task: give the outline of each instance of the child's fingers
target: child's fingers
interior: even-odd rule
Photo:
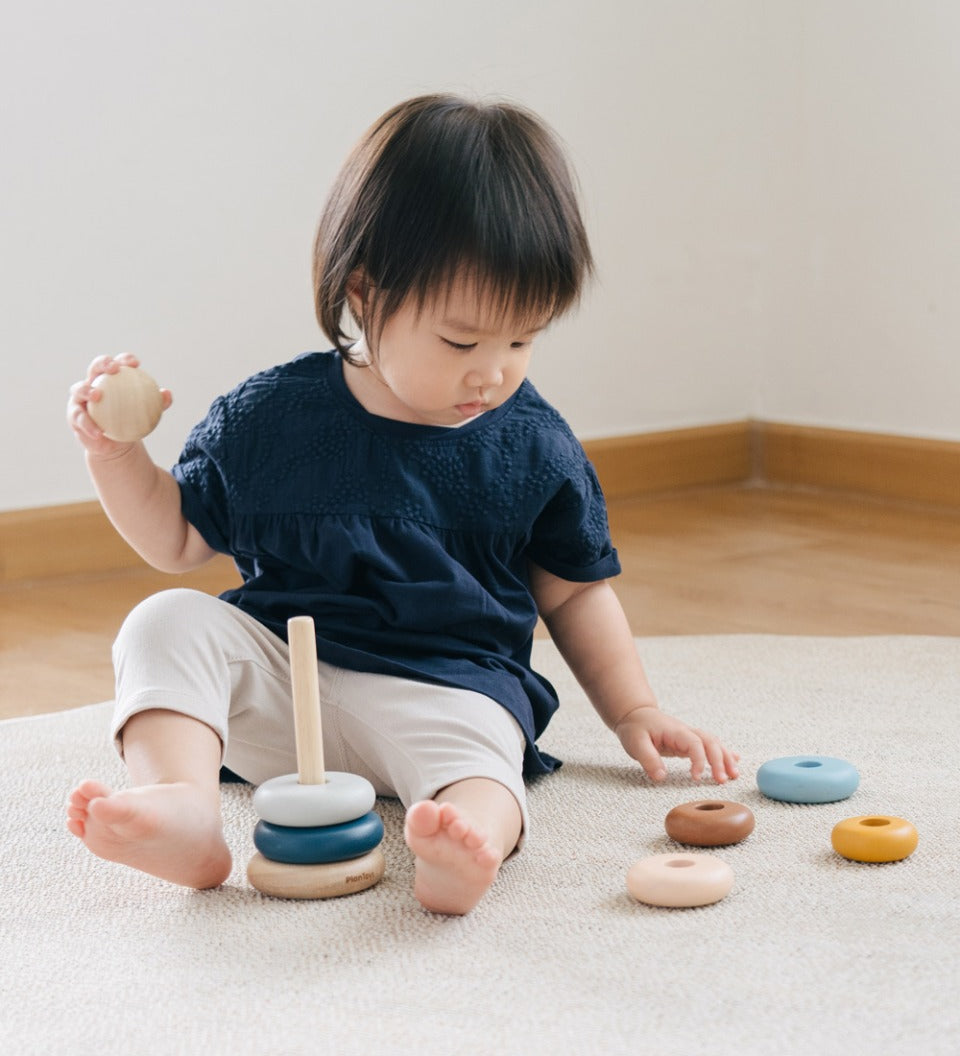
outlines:
[[[71,387],[67,411],[67,417],[70,427],[77,433],[96,440],[101,438],[102,432],[90,416],[87,409],[89,403],[97,401],[100,397],[100,393],[87,382],[78,382]]]
[[[710,735],[703,735],[703,741],[706,758],[715,781],[722,784],[732,775],[728,769],[726,753],[719,741]]]
[[[106,355],[102,355],[95,358],[89,365],[87,371],[87,382],[93,381],[97,377],[105,373],[115,373],[118,368],[119,364],[115,364],[113,357]]]
[[[650,778],[655,781],[662,781],[666,776],[666,770],[660,754],[648,734],[644,733],[641,737],[636,739],[631,746],[633,758],[639,763]]]
[[[697,781],[701,780],[708,763],[708,757],[702,737],[697,731],[691,731],[691,736],[684,751],[691,763],[691,776]]]
[[[122,353],[114,357],[107,355],[98,356],[90,363],[87,373],[87,380],[91,381],[105,373],[116,373],[121,366],[139,367],[139,359],[131,353]]]
[[[739,755],[724,748],[724,753],[726,772],[731,779],[736,779],[739,775],[739,769],[738,767]]]

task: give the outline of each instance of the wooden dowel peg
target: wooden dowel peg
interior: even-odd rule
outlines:
[[[311,616],[298,616],[288,619],[288,633],[299,782],[303,784],[324,784],[326,780],[324,763],[315,626]]]

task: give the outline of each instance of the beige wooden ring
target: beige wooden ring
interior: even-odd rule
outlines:
[[[381,850],[379,846],[363,856],[342,862],[313,865],[294,865],[275,862],[265,858],[258,852],[250,859],[246,875],[251,885],[263,894],[274,897],[292,899],[326,899],[360,892],[376,884],[384,876],[385,860]]]
[[[627,872],[627,888],[632,897],[647,904],[665,907],[697,907],[717,902],[727,895],[733,886],[734,876],[732,869],[720,859],[711,855],[690,853],[674,854],[653,855],[636,862]]]
[[[155,380],[142,369],[121,365],[117,373],[97,375],[91,386],[101,391],[100,400],[87,402],[87,410],[90,417],[108,438],[120,442],[134,442],[148,435],[157,425],[163,413],[163,397]]]
[[[752,811],[743,804],[724,800],[701,800],[679,805],[671,810],[665,817],[665,828],[668,835],[677,842],[690,845],[708,847],[733,845],[745,839],[754,830],[755,820]]]

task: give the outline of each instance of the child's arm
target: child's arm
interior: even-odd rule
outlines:
[[[608,582],[576,583],[563,580],[531,563],[531,587],[541,615],[558,648],[604,722],[617,734],[626,752],[639,762],[653,780],[661,780],[667,775],[661,756],[682,756],[690,759],[692,778],[699,780],[708,765],[717,783],[737,776],[737,755],[726,749],[715,736],[692,727],[660,711],[636,650],[634,639],[618,598]]]
[[[161,571],[178,572],[197,567],[212,557],[214,552],[182,514],[179,487],[172,475],[153,463],[142,442],[122,443],[108,439],[87,412],[87,404],[100,398],[100,392],[91,385],[94,378],[103,373],[115,373],[120,365],[136,367],[139,363],[134,356],[124,355],[113,359],[104,355],[89,366],[87,377],[73,386],[67,409],[68,422],[85,450],[87,466],[104,510],[122,537],[150,564]],[[167,409],[173,400],[168,390],[163,390],[163,408]]]

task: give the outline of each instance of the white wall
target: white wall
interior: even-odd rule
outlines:
[[[952,0],[802,0],[795,13],[795,39],[800,58],[793,92],[790,153],[795,177],[786,184],[778,233],[789,252],[777,254],[768,303],[768,340],[756,374],[759,386],[753,409],[759,418],[960,440],[960,44],[960,6]]]
[[[380,111],[405,96],[439,88],[510,96],[539,110],[564,135],[579,170],[600,276],[578,316],[549,333],[535,357],[534,379],[584,437],[727,420],[748,415],[960,438],[949,394],[960,391],[959,366],[945,352],[958,327],[955,189],[960,71],[946,60],[959,17],[951,4],[814,3],[804,0],[555,1],[546,7],[518,0],[322,3],[317,0],[167,0],[163,3],[35,1],[9,12],[0,44],[0,290],[0,327],[7,395],[0,421],[0,510],[72,501],[93,495],[63,416],[68,386],[99,352],[134,351],[177,399],[149,446],[166,465],[214,396],[256,369],[325,343],[312,318],[309,278],[311,234],[327,187],[350,144]]]

